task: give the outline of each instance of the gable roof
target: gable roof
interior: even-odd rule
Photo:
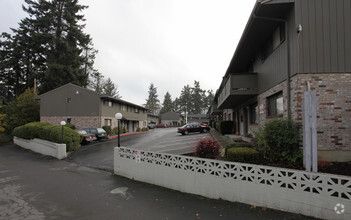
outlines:
[[[294,5],[295,0],[257,0],[255,5],[252,11],[243,33],[239,42],[226,72],[225,77],[232,73],[244,73],[248,66],[252,61],[252,59],[260,48],[262,44],[264,44],[271,35],[274,30],[282,21],[275,21],[266,19],[266,18],[275,19],[279,19],[283,20],[286,19],[287,14],[291,9]]]
[[[39,100],[43,97],[46,96],[47,96],[57,91],[58,90],[64,89],[66,87],[74,87],[78,89],[84,90],[90,93],[95,95],[101,99],[104,100],[109,100],[111,101],[125,104],[143,109],[148,110],[148,109],[142,106],[130,102],[124,101],[126,100],[119,99],[99,93],[87,88],[81,87],[72,83],[68,83],[64,85],[49,91],[40,95],[35,98]]]

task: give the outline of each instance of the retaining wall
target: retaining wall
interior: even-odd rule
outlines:
[[[29,140],[16,137],[14,137],[14,143],[24,148],[41,154],[50,156],[55,157],[58,159],[62,159],[66,157],[67,157],[66,148],[66,144],[59,144],[40,139],[36,139]]]
[[[122,176],[188,193],[200,195],[216,199],[222,199],[234,202],[239,202],[259,206],[263,206],[274,209],[327,219],[351,219],[351,178],[344,176],[319,173],[313,173],[296,170],[248,164],[229,162],[176,155],[142,151],[120,147],[114,149],[114,173]]]

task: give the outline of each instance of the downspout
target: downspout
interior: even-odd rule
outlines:
[[[290,92],[291,87],[290,82],[290,75],[291,77],[290,70],[290,46],[289,44],[288,21],[284,19],[271,18],[267,17],[256,16],[256,14],[253,14],[254,18],[271,21],[282,22],[284,22],[285,26],[285,35],[287,46],[287,87],[286,85],[287,93],[287,112],[288,120],[291,120],[291,90]]]

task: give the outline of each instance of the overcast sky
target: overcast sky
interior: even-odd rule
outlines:
[[[106,78],[110,77],[118,86],[118,91],[124,100],[140,105],[144,104],[148,94],[148,88],[151,82],[156,86],[161,104],[167,90],[173,98],[179,97],[181,89],[187,84],[193,85],[194,80],[199,81],[202,89],[211,89],[215,92],[218,88],[236,48],[256,0],[239,1],[235,0],[98,0],[79,0],[80,4],[90,6],[84,12],[86,20],[86,27],[85,32],[91,35],[95,47],[99,52],[95,61],[95,66]],[[0,0],[0,32],[10,32],[10,27],[17,28],[20,20],[28,15],[22,11],[21,5],[24,4],[24,0]]]

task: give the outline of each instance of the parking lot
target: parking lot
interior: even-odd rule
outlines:
[[[146,136],[143,136],[137,144],[131,145],[121,145],[123,146],[135,149],[138,149],[147,151],[168,153],[177,154],[187,154],[192,152],[195,146],[199,139],[211,136],[207,133],[193,133],[186,135],[182,135],[177,132],[177,128],[158,128],[153,130],[154,131],[150,133]]]
[[[198,140],[206,137],[210,137],[210,133],[193,133],[186,135],[177,134],[177,128],[155,128],[151,132],[138,134],[129,135],[121,137],[121,146],[139,150],[177,154],[186,154],[191,153]],[[95,141],[89,144],[82,145],[77,151],[72,153],[66,160],[86,166],[112,172],[113,170],[113,155],[114,147],[117,147],[117,138],[114,139],[97,141]]]

